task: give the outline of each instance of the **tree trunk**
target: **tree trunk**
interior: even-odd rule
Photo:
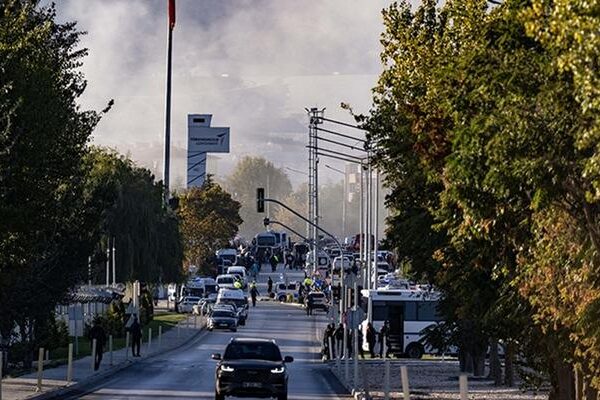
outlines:
[[[490,369],[488,377],[489,379],[493,379],[496,386],[502,385],[502,368],[498,353],[499,347],[498,340],[494,338],[491,338],[490,343],[490,357],[489,359]]]
[[[505,369],[504,384],[509,387],[514,387],[514,367],[513,363],[514,353],[514,344],[509,341],[506,346],[505,357]]]
[[[576,365],[575,367],[574,365],[574,384],[575,396],[575,400],[584,400],[583,381],[583,373],[580,366]]]
[[[469,373],[473,373],[474,371],[474,365],[473,354],[469,351],[467,352],[465,352],[465,369],[463,372]]]
[[[473,357],[474,363],[474,376],[479,377],[481,377],[485,375],[485,362],[486,356],[485,352],[483,352]]]
[[[572,365],[565,363],[560,360],[555,360],[553,363],[553,377],[551,377],[552,385],[552,389],[549,396],[549,400],[575,400],[575,376]]]
[[[459,366],[460,372],[462,373],[466,372],[466,353],[462,347],[460,347],[458,352]]]

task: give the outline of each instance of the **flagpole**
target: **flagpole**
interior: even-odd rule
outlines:
[[[170,192],[169,193],[170,162],[170,141],[171,119],[171,89],[172,81],[171,77],[172,73],[172,43],[174,20],[171,20],[174,16],[169,15],[168,33],[167,56],[167,66],[166,89],[166,99],[165,122],[165,137],[164,160],[163,180],[164,182],[164,199],[166,205],[168,203]]]

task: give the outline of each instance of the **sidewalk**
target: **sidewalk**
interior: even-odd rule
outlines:
[[[37,372],[24,375],[17,378],[6,378],[2,380],[0,388],[0,399],[5,400],[19,400],[37,398],[41,399],[60,398],[62,392],[61,388],[77,386],[91,383],[105,379],[119,371],[139,361],[176,348],[188,342],[204,329],[205,324],[198,315],[196,319],[197,327],[194,326],[195,318],[191,315],[186,319],[180,322],[177,327],[164,332],[159,343],[158,332],[154,332],[150,344],[146,342],[142,344],[139,358],[132,357],[130,348],[124,348],[113,352],[111,365],[111,356],[108,350],[108,343],[98,372],[93,370],[92,357],[88,356],[73,361],[73,375],[71,384],[67,386],[67,364],[43,371],[42,390],[36,393],[37,385]]]

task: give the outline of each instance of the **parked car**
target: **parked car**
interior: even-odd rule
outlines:
[[[233,338],[227,346],[223,355],[213,353],[212,358],[219,361],[216,367],[215,376],[215,400],[224,400],[226,396],[262,397],[263,398],[274,397],[280,400],[288,400],[288,376],[286,364],[294,361],[291,356],[282,357],[280,350],[274,340],[241,338]]]
[[[214,309],[208,319],[207,324],[207,328],[210,332],[215,329],[227,329],[233,332],[237,332],[237,327],[238,321],[237,317],[234,311],[229,310],[225,309]]]

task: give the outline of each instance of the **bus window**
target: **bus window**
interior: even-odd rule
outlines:
[[[374,300],[372,307],[373,316],[372,319],[374,321],[384,321],[388,318],[387,311],[388,311],[385,302],[375,301]]]
[[[442,319],[437,310],[438,302],[434,301],[426,301],[422,302],[419,302],[417,306],[418,321],[441,321]]]
[[[407,301],[409,302],[405,302],[404,319],[407,321],[417,321],[417,303],[413,301]]]

